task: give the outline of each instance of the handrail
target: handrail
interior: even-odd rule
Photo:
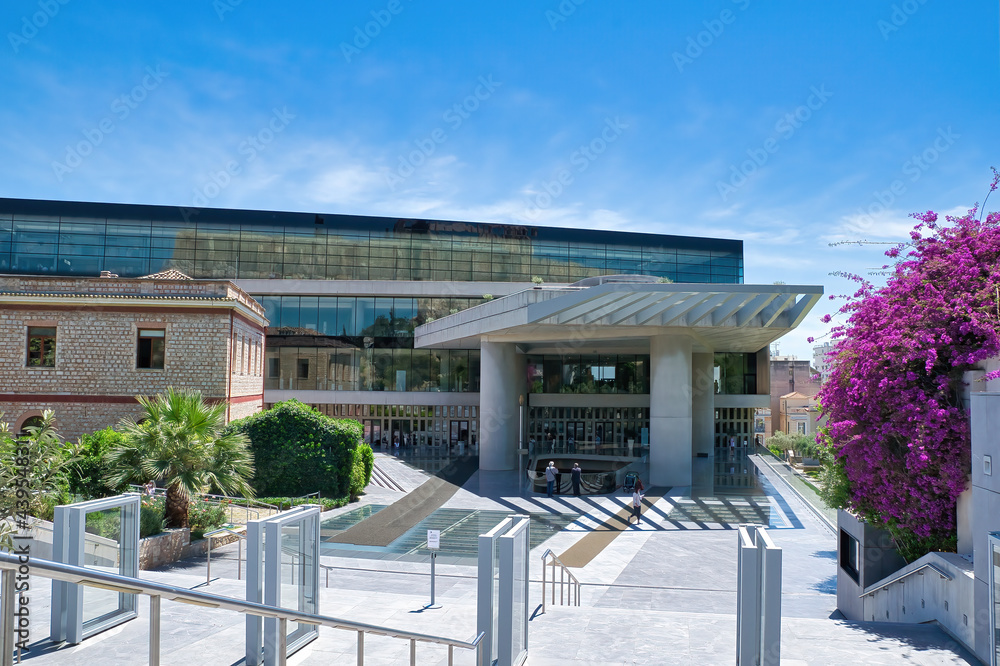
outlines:
[[[351,621],[222,596],[57,562],[32,558],[30,564],[32,574],[52,579],[130,594],[142,594],[151,597],[150,638],[149,646],[151,663],[159,663],[159,603],[162,598],[201,607],[231,610],[265,618],[278,619],[283,629],[289,621],[358,632],[357,664],[364,665],[364,635],[369,634],[410,640],[410,662],[415,665],[415,647],[417,642],[429,643],[448,646],[448,664],[453,663],[453,648],[476,650],[476,665],[483,666],[480,645],[485,633],[479,633],[472,641],[467,641]],[[16,572],[20,564],[18,555],[0,551],[0,570]],[[15,619],[13,614],[5,614],[3,630],[12,631]],[[4,586],[2,593],[5,599],[15,591]],[[279,653],[279,664],[285,664],[285,655]],[[11,574],[4,578],[9,581]]]
[[[580,606],[580,597],[581,585],[579,581],[559,559],[551,549],[547,549],[541,556],[542,564],[542,613],[545,614],[546,602],[546,587],[547,583],[546,566],[552,566],[551,594],[552,598],[551,604],[555,606],[555,589],[557,584],[555,574],[557,563],[560,568],[560,579],[558,584],[560,589],[560,605],[566,605],[566,590],[568,586],[569,605]],[[551,561],[546,561],[551,555]],[[570,581],[565,580],[567,575]]]
[[[939,567],[932,563],[928,562],[912,570],[897,575],[882,583],[879,583],[877,586],[863,592],[858,598],[862,598],[886,587],[902,580],[913,574],[928,568],[934,570],[940,577],[950,581],[954,578]]]
[[[211,578],[210,572],[211,564],[211,557],[212,539],[216,537],[219,533],[225,532],[239,537],[238,544],[238,580],[241,580],[241,574],[243,557],[242,552],[242,544],[247,538],[245,534],[242,534],[226,527],[220,527],[204,534],[204,537],[208,539],[208,543],[206,551],[206,585],[210,584]]]

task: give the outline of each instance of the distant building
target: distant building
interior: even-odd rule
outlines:
[[[769,438],[775,431],[785,431],[780,418],[782,396],[797,392],[805,396],[815,396],[819,391],[821,384],[818,380],[814,379],[815,371],[808,360],[800,360],[793,356],[773,356],[770,360],[770,409],[771,419],[766,427],[765,438]]]
[[[831,364],[827,357],[833,350],[833,344],[830,342],[824,342],[824,344],[813,346],[813,366],[818,372],[822,382],[826,382],[830,376]]]
[[[790,434],[812,435],[816,432],[819,415],[818,403],[815,395],[806,395],[797,391],[780,396],[780,410],[777,430]]]
[[[69,439],[118,423],[123,418],[142,414],[136,395],[153,396],[169,388],[200,391],[207,400],[227,403],[227,420],[246,416],[261,410],[263,402],[264,336],[266,322],[262,305],[228,280],[193,280],[174,269],[142,278],[120,278],[105,272],[102,277],[0,276],[0,411],[15,432],[20,432],[48,409],[54,410],[60,434]]]

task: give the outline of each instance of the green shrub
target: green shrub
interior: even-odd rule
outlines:
[[[112,469],[105,460],[105,455],[111,450],[124,444],[126,436],[109,427],[102,430],[82,436],[79,441],[79,459],[70,468],[68,478],[70,492],[80,495],[88,499],[111,496],[128,490],[128,484],[122,484],[116,487],[110,486],[105,482]]]
[[[163,530],[165,520],[164,517],[164,500],[161,498],[143,498],[141,502],[140,515],[140,538],[144,538],[160,534]]]
[[[317,504],[321,505],[323,511],[327,511],[344,506],[348,503],[348,498],[346,497],[328,498],[300,498],[278,497],[270,497],[258,498],[259,502],[276,506],[283,510],[286,510],[292,507],[307,504]]]
[[[370,446],[363,441],[357,445],[354,451],[354,459],[350,491],[350,496],[352,500],[360,496],[370,482],[371,477],[374,466],[374,455]]]
[[[192,541],[202,538],[204,533],[219,527],[227,522],[227,510],[224,505],[198,500],[194,500],[189,504],[188,515]]]
[[[229,423],[226,432],[234,431],[243,433],[249,438],[256,465],[252,485],[258,495],[283,496],[299,496],[318,491],[329,497],[348,497],[351,490],[355,450],[362,438],[362,425],[355,420],[335,420],[295,400],[289,400],[257,414]]]

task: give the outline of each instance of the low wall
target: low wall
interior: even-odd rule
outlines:
[[[166,529],[163,533],[139,540],[139,570],[147,570],[154,569],[183,558],[184,549],[190,544],[190,529],[185,528],[181,529]]]
[[[208,548],[208,539],[201,539],[194,542],[190,542],[190,529],[168,529],[158,535],[140,540],[140,570],[155,569],[173,562],[193,557],[205,556]],[[240,537],[229,533],[212,538],[212,549],[237,541]]]

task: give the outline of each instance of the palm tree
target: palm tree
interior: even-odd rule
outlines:
[[[141,396],[136,397],[146,412],[141,422],[129,419],[122,423],[127,443],[110,451],[107,461],[115,471],[108,476],[111,483],[143,483],[152,478],[161,482],[167,487],[165,513],[167,527],[188,527],[188,504],[192,495],[218,489],[225,493],[253,497],[253,490],[248,481],[254,474],[253,459],[246,437],[240,433],[222,433],[225,423],[225,403],[206,404],[200,393],[184,392],[169,388],[165,394],[152,399]]]

